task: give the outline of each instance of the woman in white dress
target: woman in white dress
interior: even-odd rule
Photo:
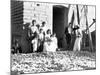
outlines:
[[[56,51],[58,47],[57,43],[58,45],[58,43],[57,39],[56,34],[53,34],[51,37],[51,46],[50,47],[52,48],[50,48],[52,52],[56,52]]]
[[[44,46],[43,51],[50,51],[50,47],[51,41],[50,37],[51,35],[51,31],[52,30],[48,29],[45,36]]]
[[[76,26],[76,31],[75,29],[76,37],[76,38],[74,46],[73,51],[80,51],[81,47],[82,39],[82,31],[80,27],[78,26]]]

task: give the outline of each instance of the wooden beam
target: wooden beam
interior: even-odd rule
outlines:
[[[86,15],[85,14],[86,18],[86,26],[88,31],[89,41],[89,50],[92,51],[93,51],[93,46],[92,41],[91,32],[89,30],[88,22],[87,15],[88,9],[86,5],[86,13],[85,11]]]

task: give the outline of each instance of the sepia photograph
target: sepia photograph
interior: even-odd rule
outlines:
[[[10,2],[11,8],[10,6],[11,16],[11,38],[10,43],[11,41],[10,54],[11,52],[10,61],[10,71],[11,75],[31,74],[43,73],[60,72],[78,71],[91,70],[96,70],[96,5],[91,5],[75,4],[48,2],[43,2],[35,1],[29,0],[31,1],[25,0],[11,0]]]

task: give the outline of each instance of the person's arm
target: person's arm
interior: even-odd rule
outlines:
[[[65,31],[64,33],[67,34],[68,32],[68,28],[66,26]]]
[[[82,32],[79,28],[78,33],[78,37],[82,37]]]
[[[29,29],[28,31],[28,37],[32,36],[31,35],[31,31]]]

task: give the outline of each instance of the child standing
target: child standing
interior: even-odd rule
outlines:
[[[49,29],[48,29],[45,36],[44,46],[43,50],[45,51],[49,51],[50,49],[51,39],[50,38],[51,34],[51,30]]]
[[[43,29],[41,29],[39,30],[38,39],[38,51],[41,52],[43,51],[43,47],[44,39],[44,34]]]
[[[58,44],[57,46],[58,42],[57,39],[56,34],[52,34],[54,35],[51,35],[51,51],[54,52],[57,50],[58,46]]]

